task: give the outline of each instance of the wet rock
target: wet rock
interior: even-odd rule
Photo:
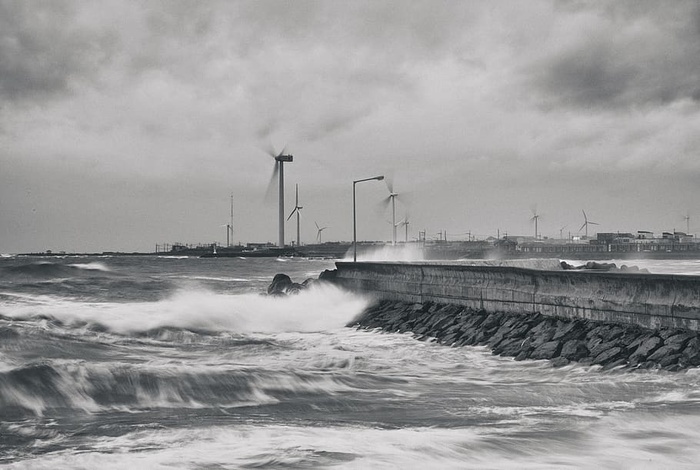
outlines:
[[[700,339],[696,337],[690,339],[687,343],[683,351],[682,355],[686,363],[691,366],[696,366],[700,365]]]
[[[535,348],[533,352],[529,355],[531,359],[551,359],[558,356],[561,345],[559,341],[549,341]]]
[[[556,368],[557,367],[562,367],[567,365],[571,362],[569,360],[563,357],[557,357],[551,361],[552,366]]]
[[[609,362],[603,366],[602,371],[605,371],[613,369],[619,367],[624,366],[628,364],[628,360],[626,358],[622,357],[618,359],[610,362]]]
[[[323,270],[325,271],[321,272],[318,278],[320,280],[328,281],[332,281],[336,280],[337,276],[337,270]]]
[[[646,361],[649,356],[661,346],[663,342],[661,338],[657,336],[651,336],[642,342],[636,350],[631,354],[630,358],[632,362],[640,363]]]
[[[615,348],[621,349],[616,341],[609,341],[600,343],[590,350],[590,355],[595,358],[604,352],[610,349]]]
[[[589,355],[589,351],[586,347],[585,342],[581,340],[568,340],[562,347],[560,354],[560,356],[565,358],[571,360],[577,361]]]
[[[287,289],[292,286],[293,283],[291,279],[288,275],[280,273],[275,275],[271,283],[268,287],[267,292],[270,295],[284,295],[287,293]]]
[[[386,331],[411,332],[417,340],[430,340],[455,347],[469,345],[488,345],[494,354],[513,357],[518,361],[528,359],[549,359],[557,368],[573,361],[583,364],[598,364],[605,370],[620,368],[679,370],[694,366],[700,366],[700,338],[697,333],[675,329],[650,330],[639,327],[579,320],[558,319],[537,314],[522,314],[488,313],[482,310],[472,310],[460,306],[429,303],[422,304],[393,301],[384,301],[373,304],[355,323],[365,328],[380,327]]]
[[[684,348],[688,341],[693,338],[695,338],[698,336],[694,333],[686,332],[682,332],[671,336],[664,340],[665,345],[677,343],[681,344],[681,349]]]
[[[597,364],[604,365],[609,363],[615,361],[620,358],[623,352],[622,348],[618,347],[614,347],[605,350],[593,358],[592,364]]]
[[[676,343],[665,345],[658,349],[647,358],[648,361],[652,361],[660,363],[667,357],[672,355],[679,354],[681,349],[680,344]]]

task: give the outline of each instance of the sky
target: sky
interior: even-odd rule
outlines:
[[[444,231],[450,239],[511,235],[534,235],[533,214],[539,215],[538,230],[543,237],[579,236],[585,210],[593,232],[680,231],[700,232],[700,8],[698,1],[373,1],[124,1],[0,0],[0,253],[43,251],[152,251],[162,243],[225,243],[232,194],[234,201],[234,242],[277,242],[277,204],[265,197],[275,163],[268,151],[292,153],[294,161],[285,165],[286,216],[293,210],[295,184],[299,184],[302,244],[315,242],[318,226],[325,226],[323,241],[352,240],[352,181],[381,174],[389,177],[397,194],[396,221],[408,216],[410,240],[424,230],[429,240]],[[391,211],[380,206],[389,193],[384,182],[372,181],[357,184],[357,223],[359,240],[391,240]],[[296,237],[295,217],[285,224],[287,243]]]

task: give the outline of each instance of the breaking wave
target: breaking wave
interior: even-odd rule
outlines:
[[[110,272],[111,270],[105,265],[99,262],[67,264],[48,262],[37,262],[33,263],[25,264],[14,266],[9,266],[3,267],[1,272],[6,276],[38,278],[42,279],[58,277],[73,276],[78,276],[96,271],[103,272]]]
[[[20,303],[0,304],[0,315],[4,318],[29,321],[38,319],[54,321],[63,327],[95,329],[123,335],[144,333],[161,328],[173,328],[207,332],[268,333],[291,331],[300,332],[321,331],[344,326],[367,306],[368,300],[330,285],[317,285],[294,296],[280,298],[251,294],[228,295],[199,290],[182,290],[163,300],[152,302],[130,302],[120,303],[82,302],[47,296],[38,296]]]

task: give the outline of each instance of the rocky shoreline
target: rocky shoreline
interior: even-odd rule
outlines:
[[[674,329],[652,330],[633,325],[601,322],[582,319],[557,318],[538,314],[511,314],[473,310],[461,306],[430,303],[418,304],[388,300],[383,300],[374,304],[347,326],[365,329],[379,328],[388,332],[412,332],[419,341],[431,340],[447,346],[485,345],[492,349],[493,354],[513,357],[517,360],[551,360],[553,366],[563,366],[573,362],[601,366],[603,370],[622,368],[630,370],[639,369],[662,369],[668,371],[680,371],[700,365],[700,335],[694,331]]]

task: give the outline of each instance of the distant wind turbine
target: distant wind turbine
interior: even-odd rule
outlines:
[[[407,244],[408,240],[408,227],[410,223],[409,219],[408,214],[406,214],[403,220],[399,222],[398,226],[404,226],[405,228],[405,241]]]
[[[541,216],[542,215],[537,214],[537,210],[535,206],[532,210],[533,216],[530,220],[530,221],[534,221],[535,237],[535,239],[538,239],[538,221]]]
[[[303,207],[299,205],[299,200],[298,183],[295,186],[295,206],[287,219],[287,222],[296,212],[297,234],[297,247],[301,246],[300,243],[300,212]]]
[[[314,222],[317,228],[317,244],[321,244],[322,240],[322,231],[329,227],[319,227],[319,225],[315,222]]]
[[[383,205],[387,206],[391,203],[392,211],[392,245],[395,245],[397,237],[396,231],[397,227],[396,218],[396,210],[395,203],[397,198],[399,194],[394,192],[393,187],[393,181],[388,177],[384,179],[390,194],[387,198],[383,200]]]
[[[585,228],[585,237],[588,238],[588,226],[591,225],[599,225],[599,224],[595,222],[589,221],[586,214],[584,210],[582,210],[582,211],[584,218],[584,223],[579,230],[579,232],[583,229]]]
[[[284,247],[284,181],[284,162],[293,162],[293,156],[288,154],[284,155],[285,147],[281,152],[277,155],[273,149],[267,152],[275,161],[275,165],[271,179],[268,185],[267,193],[270,194],[276,178],[278,179],[278,196],[279,206],[278,219],[279,229],[278,246],[282,248]]]
[[[560,239],[563,239],[563,230],[569,226],[567,225],[566,225],[560,228]]]
[[[684,217],[684,219],[686,222],[687,227],[686,228],[686,235],[688,235],[690,234],[689,225],[690,217],[688,212]]]

